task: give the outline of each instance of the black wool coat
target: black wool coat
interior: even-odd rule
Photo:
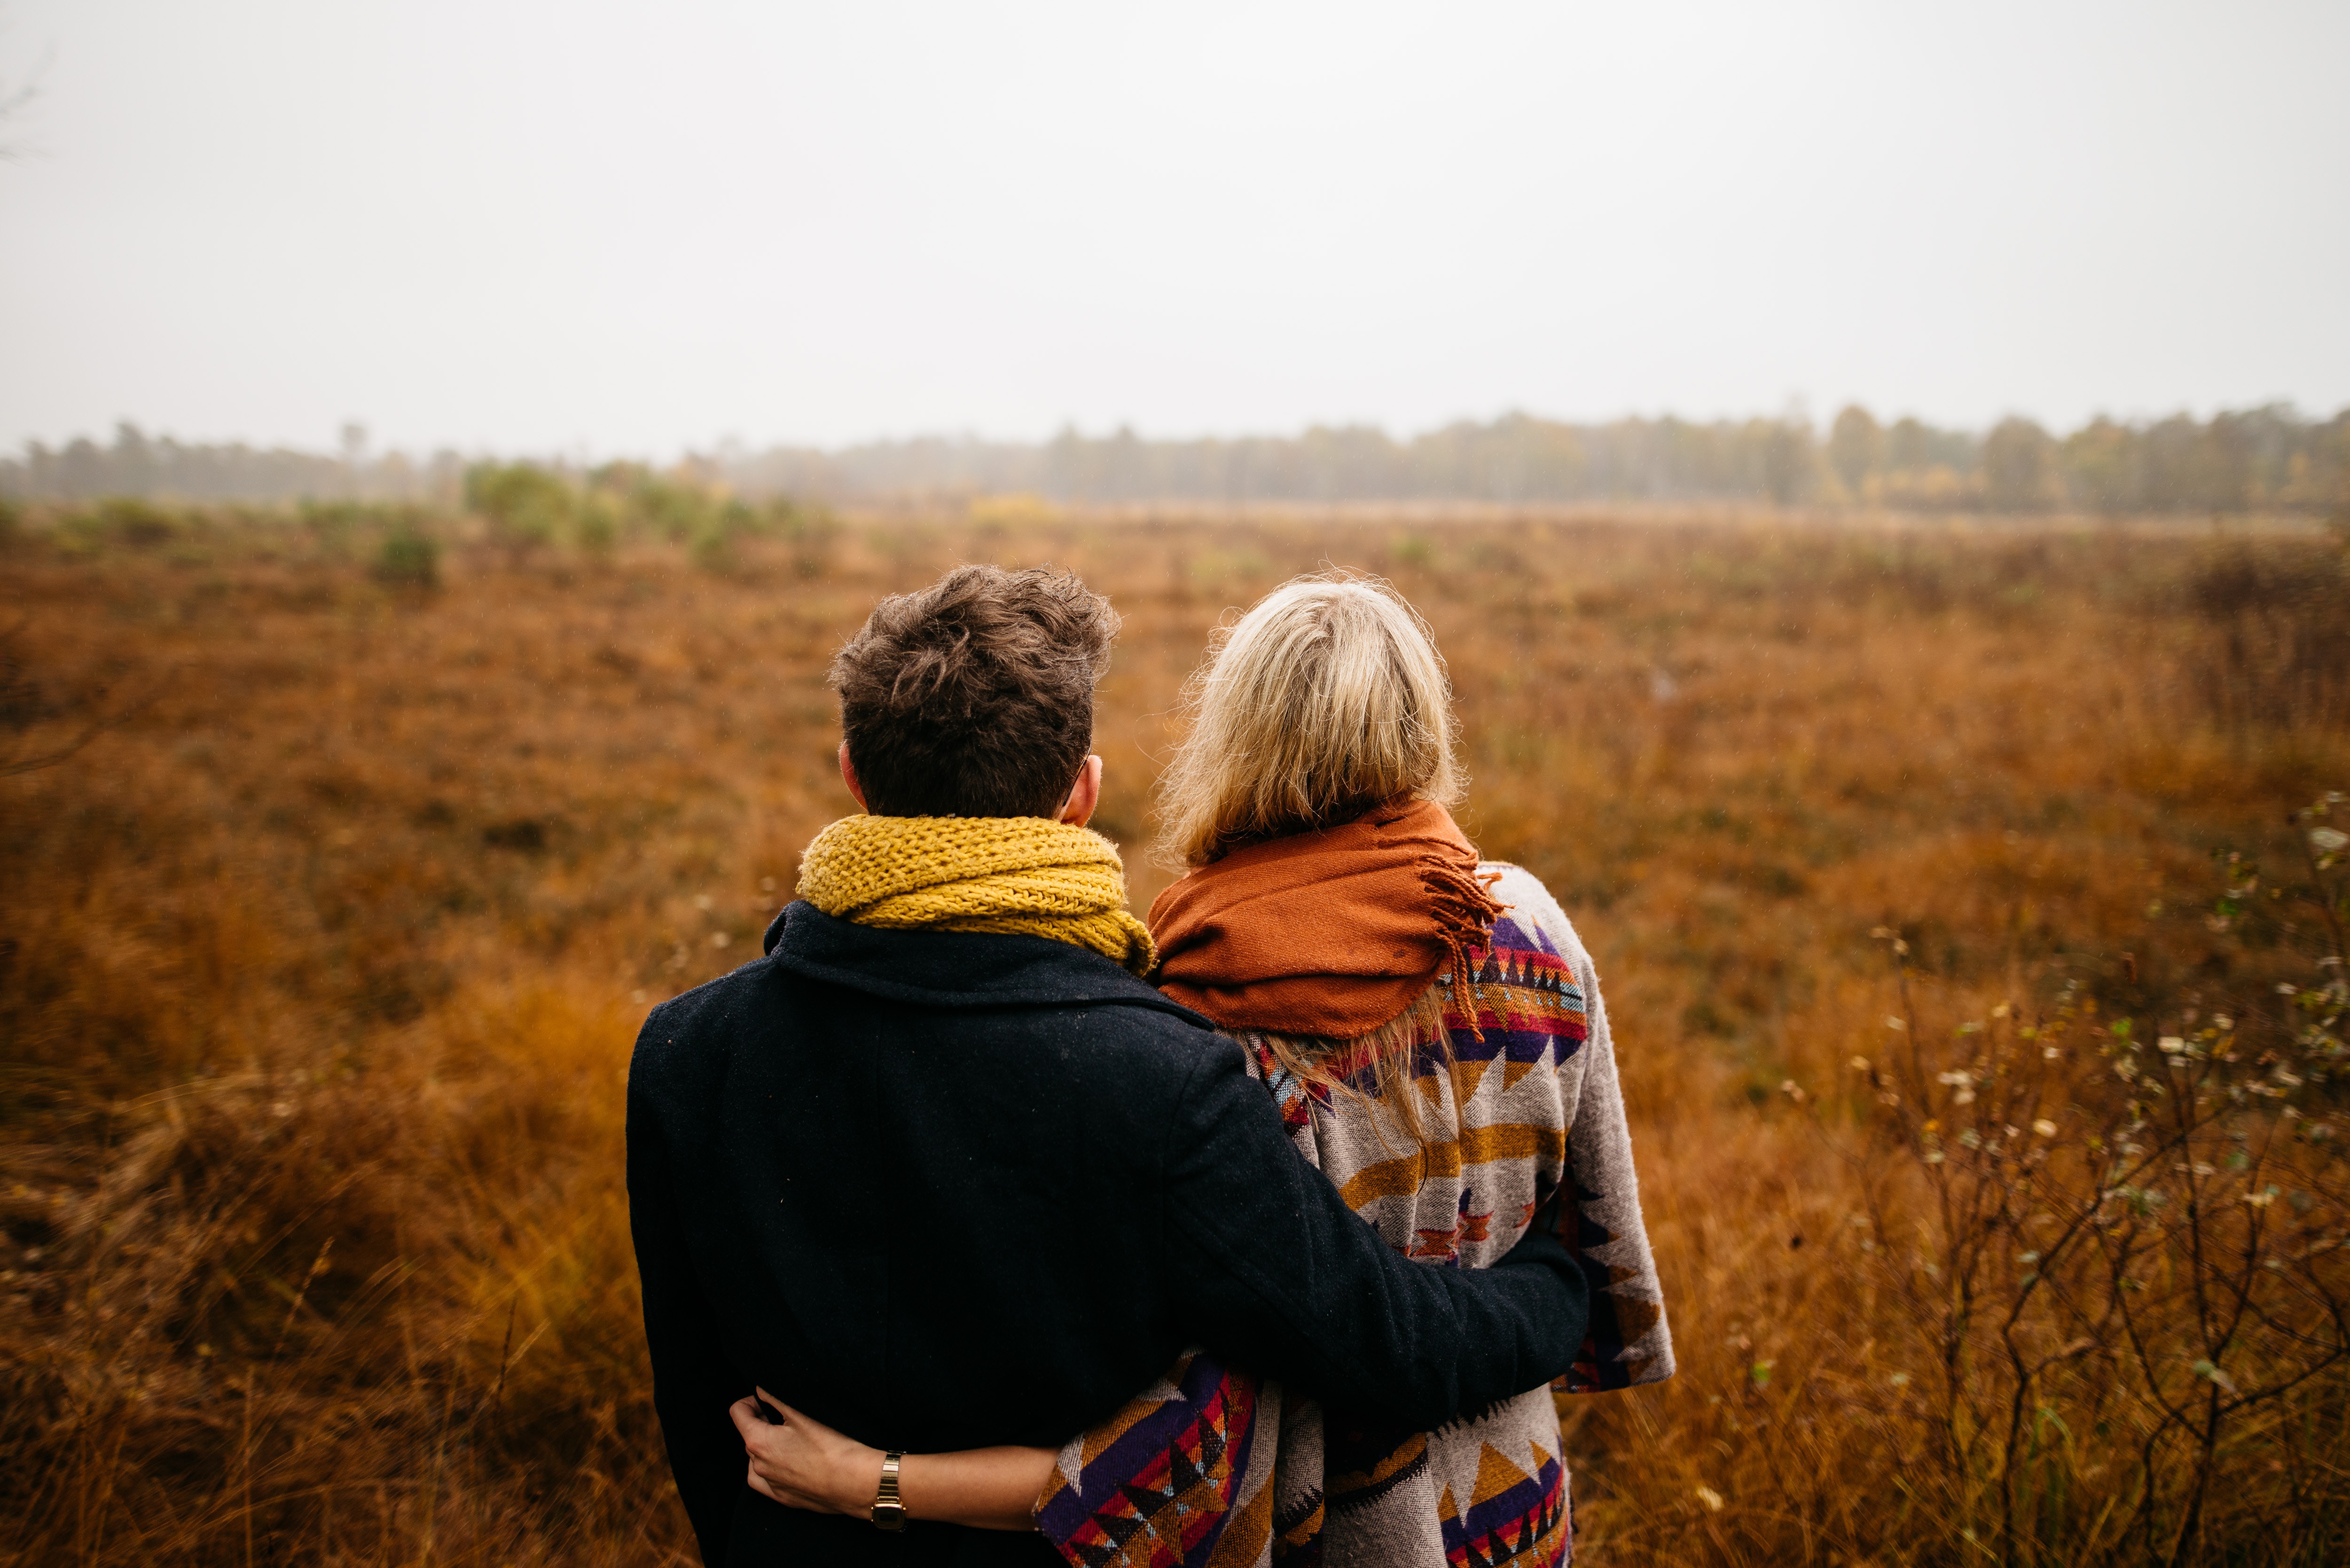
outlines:
[[[1290,1146],[1270,1097],[1212,1025],[1092,951],[1035,937],[871,929],[829,918],[803,901],[786,908],[767,932],[767,956],[656,1008],[639,1036],[628,1086],[628,1181],[658,1411],[672,1469],[707,1563],[1045,1564],[1059,1561],[1040,1537],[919,1522],[890,1535],[860,1519],[787,1510],[753,1492],[728,1407],[754,1385],[865,1443],[921,1453],[1006,1443],[1056,1446],[1111,1413],[1194,1343],[1370,1419],[1421,1430],[1565,1374],[1586,1331],[1586,1278],[1544,1226],[1492,1271],[1463,1272],[1404,1262]]]

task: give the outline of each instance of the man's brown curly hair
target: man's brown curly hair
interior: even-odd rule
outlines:
[[[832,662],[829,680],[840,697],[844,739],[869,812],[880,815],[1051,816],[1067,795],[1092,745],[1094,687],[1106,670],[1119,621],[1107,602],[1069,572],[1047,568],[1014,571],[983,565],[956,567],[926,590],[885,598]]]

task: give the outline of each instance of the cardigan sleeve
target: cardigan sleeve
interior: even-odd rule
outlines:
[[[1494,862],[1484,868],[1504,871],[1495,894],[1571,967],[1586,1006],[1588,1037],[1573,1060],[1578,1070],[1573,1092],[1565,1181],[1559,1208],[1560,1237],[1582,1264],[1591,1290],[1588,1333],[1570,1371],[1555,1386],[1570,1393],[1597,1392],[1664,1380],[1676,1369],[1661,1289],[1640,1206],[1636,1168],[1609,1025],[1594,962],[1571,921],[1539,880],[1519,867]]]

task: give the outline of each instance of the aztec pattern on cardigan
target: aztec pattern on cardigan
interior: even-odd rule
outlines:
[[[1071,1562],[1088,1567],[1118,1563],[1241,1565],[1266,1562],[1273,1527],[1271,1472],[1278,1451],[1271,1435],[1260,1431],[1261,1389],[1254,1378],[1230,1376],[1211,1357],[1188,1351],[1159,1384],[1125,1406],[1113,1419],[1074,1440],[1060,1455],[1058,1477],[1038,1509],[1038,1526]],[[1081,1485],[1088,1476],[1111,1490],[1100,1492]]]
[[[862,815],[839,819],[821,831],[804,853],[796,893],[827,915],[872,927],[1039,936],[1092,949],[1141,976],[1156,963],[1156,952],[1147,928],[1127,909],[1122,864],[1117,846],[1097,832],[1038,817],[899,817]]]
[[[1376,1100],[1301,1082],[1280,1068],[1262,1037],[1240,1033],[1297,1145],[1395,1250],[1439,1267],[1487,1267],[1500,1259],[1533,1222],[1557,1223],[1592,1284],[1586,1342],[1557,1392],[1583,1394],[1661,1380],[1674,1370],[1669,1335],[1644,1228],[1608,1028],[1591,961],[1569,921],[1536,879],[1518,867],[1490,862],[1504,905],[1465,999],[1440,978],[1444,1036],[1420,1041],[1413,1064],[1431,1141],[1422,1148]],[[1300,1568],[1311,1564],[1547,1568],[1567,1558],[1571,1541],[1567,1476],[1552,1389],[1536,1389],[1426,1434],[1362,1428],[1195,1352],[1166,1380],[1064,1449],[1037,1514],[1044,1532],[1076,1568]],[[1193,1489],[1191,1501],[1158,1477],[1175,1474],[1168,1453],[1117,1440],[1148,1441],[1155,1420],[1184,1432],[1211,1409],[1249,1408],[1253,1438],[1278,1431],[1272,1462],[1228,1467],[1224,1490]],[[1216,1519],[1264,1518],[1269,1501],[1271,1530],[1205,1529],[1194,1516],[1212,1507]],[[1367,1091],[1368,1064],[1338,1057],[1332,1068]],[[1250,1490],[1250,1476],[1263,1475],[1269,1498]]]

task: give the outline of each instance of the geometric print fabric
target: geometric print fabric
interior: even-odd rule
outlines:
[[[1300,1150],[1398,1252],[1435,1267],[1490,1267],[1535,1222],[1554,1224],[1590,1281],[1591,1322],[1573,1370],[1553,1387],[1566,1395],[1657,1382],[1673,1371],[1670,1341],[1638,1197],[1608,1025],[1587,950],[1547,890],[1519,867],[1487,862],[1505,912],[1476,953],[1465,998],[1445,976],[1423,1017],[1441,1019],[1410,1044],[1425,1143],[1412,1137],[1372,1092],[1372,1060],[1341,1042],[1315,1042],[1322,1073],[1358,1090],[1351,1095],[1288,1075],[1263,1037],[1235,1031]],[[1567,1480],[1552,1390],[1534,1390],[1429,1434],[1381,1432],[1328,1421],[1315,1403],[1191,1351],[1156,1386],[1065,1449],[1038,1511],[1039,1527],[1076,1568],[1301,1568],[1356,1563],[1384,1568],[1544,1568],[1565,1561],[1572,1545]]]

